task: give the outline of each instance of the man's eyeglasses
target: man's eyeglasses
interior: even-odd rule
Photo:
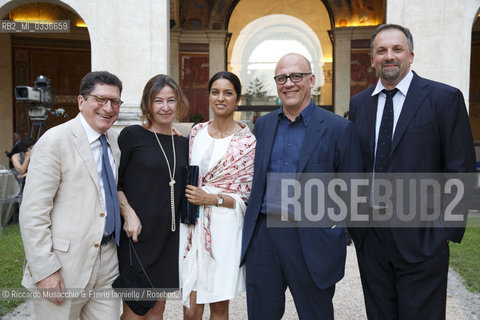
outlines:
[[[275,82],[278,84],[284,84],[286,83],[288,78],[294,83],[298,83],[302,81],[303,77],[306,75],[311,75],[311,72],[307,73],[292,73],[289,75],[278,75],[274,77]]]
[[[124,102],[118,99],[113,99],[97,95],[91,94],[90,94],[87,96],[83,98],[88,99],[88,96],[92,96],[97,103],[97,104],[102,106],[106,105],[109,100],[111,103],[112,108],[118,109],[123,103]]]

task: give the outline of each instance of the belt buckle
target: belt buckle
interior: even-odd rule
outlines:
[[[103,236],[101,241],[101,245],[105,245],[108,244],[108,243],[111,239],[112,238],[112,234],[105,236]]]

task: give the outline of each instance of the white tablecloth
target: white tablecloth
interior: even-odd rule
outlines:
[[[18,195],[20,186],[15,176],[11,170],[0,170],[0,229],[4,227],[11,219],[15,209],[15,203],[18,202],[18,198],[16,196]]]

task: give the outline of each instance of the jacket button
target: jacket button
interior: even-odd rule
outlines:
[[[98,244],[94,244],[95,249],[96,248],[99,248],[101,246]]]
[[[105,217],[105,213],[100,213],[100,217]]]

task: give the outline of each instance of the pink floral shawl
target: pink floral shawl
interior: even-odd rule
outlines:
[[[247,202],[250,194],[253,177],[254,159],[256,140],[254,136],[245,124],[240,123],[243,128],[233,136],[226,154],[200,181],[200,186],[213,186],[219,189],[221,193],[238,194],[244,202]],[[212,252],[210,227],[211,221],[211,207],[204,204],[203,243],[203,248],[209,255],[211,259],[215,259]],[[191,160],[191,151],[193,148],[193,143],[197,132],[208,126],[212,121],[198,124],[191,129],[189,144],[189,160]],[[196,225],[188,229],[187,242],[184,259],[192,246],[194,228],[198,227],[198,220]]]

